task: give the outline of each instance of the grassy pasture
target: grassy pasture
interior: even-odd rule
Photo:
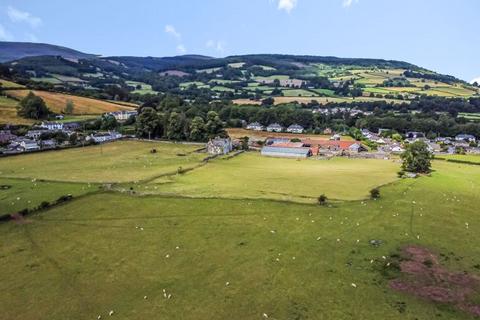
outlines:
[[[282,92],[286,97],[296,97],[300,96],[305,97],[313,97],[318,96],[318,94],[314,92],[308,90],[300,89],[283,89]]]
[[[314,203],[319,195],[323,193],[334,199],[350,200],[364,198],[373,187],[391,182],[396,180],[396,173],[399,169],[399,165],[391,161],[379,160],[352,160],[340,158],[335,158],[331,160],[299,160],[262,157],[257,153],[247,153],[228,160],[216,160],[203,167],[182,175],[158,179],[152,182],[161,193],[172,193],[192,196],[209,197],[244,198],[263,198]],[[346,179],[339,179],[339,175],[350,178]]]
[[[54,182],[31,179],[14,179],[2,178],[2,173],[0,173],[0,185],[5,186],[10,186],[10,189],[0,189],[0,215],[7,214],[12,214],[24,209],[32,209],[38,206],[44,201],[53,202],[63,195],[71,194],[75,197],[94,191],[98,190],[98,186],[93,184],[85,183],[76,183]]]
[[[204,158],[205,154],[191,153],[202,146],[196,145],[150,142],[121,141],[97,146],[64,150],[60,152],[44,152],[0,159],[1,176],[13,178],[33,178],[57,181],[102,183],[115,182],[125,182],[136,181],[174,172],[180,167],[186,168],[196,165]],[[155,148],[158,152],[153,155],[149,151]]]
[[[131,93],[138,94],[157,94],[158,92],[153,90],[151,85],[142,82],[132,81],[126,81],[126,83],[128,86],[132,86],[136,88],[139,84],[141,88],[140,89],[136,89]]]
[[[132,110],[133,108],[105,101],[59,93],[33,90],[34,94],[41,97],[45,102],[49,108],[51,110],[58,113],[62,112],[65,108],[67,100],[72,100],[74,104],[74,114],[80,115],[85,114],[102,114],[108,112],[123,110]],[[7,90],[6,93],[11,96],[17,99],[21,99],[27,95],[30,90]]]
[[[416,243],[449,257],[441,261],[450,269],[478,274],[476,267],[480,262],[480,217],[478,211],[480,180],[480,167],[436,162],[432,176],[412,180],[406,179],[382,188],[380,200],[343,202],[330,207],[252,199],[242,200],[165,198],[154,196],[144,197],[110,193],[89,196],[29,217],[26,224],[0,224],[2,239],[0,246],[0,286],[4,299],[0,299],[0,313],[3,319],[96,319],[99,314],[106,319],[110,310],[116,311],[111,319],[262,319],[264,313],[273,319],[317,319],[360,320],[383,319],[395,320],[432,319],[473,320],[474,318],[447,306],[437,305],[392,291],[379,270],[387,268],[382,256],[388,257],[403,245]],[[382,240],[382,245],[375,247],[368,243],[373,239]],[[171,299],[164,298],[163,291],[171,295]]]
[[[185,82],[180,84],[180,87],[183,88],[187,88],[191,86],[195,85],[199,88],[207,88],[211,87],[209,85],[199,81],[195,81],[193,82]]]
[[[34,121],[30,119],[26,119],[22,118],[17,115],[17,111],[18,101],[4,96],[0,96],[0,124],[32,124]]]
[[[234,92],[235,90],[231,88],[226,87],[218,85],[217,86],[213,86],[211,89],[211,90],[221,92]]]

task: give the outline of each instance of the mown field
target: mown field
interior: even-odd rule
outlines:
[[[334,158],[330,160],[298,160],[262,157],[257,153],[246,153],[232,159],[215,161],[203,167],[181,175],[166,177],[162,177],[151,182],[150,191],[154,185],[158,192],[170,194],[181,194],[187,196],[233,198],[262,198],[311,203],[315,203],[319,195],[324,194],[331,199],[352,200],[367,198],[370,190],[375,187],[395,181],[399,165],[393,161]],[[350,179],[338,179],[342,175]]]
[[[322,186],[333,191],[337,184],[346,183],[346,190],[357,190],[356,181],[368,165],[343,159],[338,162],[282,160],[279,166],[270,159],[244,155],[228,160],[217,159],[198,170],[211,170],[210,178],[195,183],[203,183],[205,190],[219,190],[214,199],[185,198],[183,193],[167,196],[103,192],[76,199],[66,204],[29,216],[25,221],[0,223],[0,266],[1,282],[0,318],[5,319],[86,319],[109,318],[108,313],[113,310],[112,319],[357,319],[425,320],[430,319],[475,319],[447,304],[436,304],[391,290],[388,281],[399,272],[387,262],[404,245],[421,245],[443,256],[441,263],[453,271],[479,274],[480,254],[480,217],[477,210],[480,197],[480,166],[466,165],[435,161],[432,176],[400,180],[381,188],[381,199],[335,202],[325,206],[259,199],[248,190],[258,187],[262,179],[275,191],[289,185],[289,192],[305,193],[306,186]],[[24,156],[27,161],[14,163],[34,176],[44,171],[49,174],[69,170],[58,162]],[[112,167],[97,168],[100,156],[78,159],[84,166],[82,181],[91,179],[90,167],[102,181],[107,174],[122,179]],[[248,183],[237,191],[247,199],[238,200],[217,198],[225,195],[223,189],[214,184],[221,183],[228,189],[233,182],[216,177],[225,175]],[[124,174],[141,174],[144,160],[125,167]],[[332,182],[326,169],[331,166],[352,168],[335,172],[337,182]],[[295,171],[312,171],[313,166],[319,166],[307,179],[295,178]],[[142,159],[149,147],[142,147],[127,156]],[[57,156],[71,165],[74,158],[63,151]],[[170,146],[158,144],[159,152],[170,152]],[[117,158],[114,163],[124,163],[125,156],[117,151]],[[12,158],[0,160],[0,167],[11,162]],[[254,166],[263,166],[261,172],[248,168]],[[379,246],[371,246],[371,240],[378,240]],[[187,174],[178,179],[189,179]]]
[[[109,112],[124,110],[133,110],[134,108],[105,101],[82,97],[59,93],[40,91],[34,91],[33,92],[44,100],[50,110],[60,113],[64,110],[67,102],[69,100],[73,101],[74,105],[74,114],[80,115],[89,114],[101,114]],[[29,93],[29,90],[6,90],[6,94],[17,99],[21,99]]]

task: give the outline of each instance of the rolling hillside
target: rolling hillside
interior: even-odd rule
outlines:
[[[393,60],[346,58],[299,55],[259,54],[215,58],[198,55],[188,55],[172,57],[128,57],[124,56],[102,57],[81,53],[70,49],[40,44],[36,50],[22,51],[18,48],[31,48],[25,44],[3,42],[4,55],[14,52],[19,59],[3,64],[14,72],[16,79],[26,83],[30,82],[29,88],[65,91],[75,93],[81,92],[91,96],[101,92],[108,100],[120,95],[123,101],[143,103],[153,95],[170,93],[191,100],[199,96],[211,100],[232,100],[238,103],[257,104],[265,98],[273,97],[276,104],[296,102],[307,103],[315,101],[322,105],[329,102],[384,101],[396,103],[412,101],[424,96],[434,96],[452,98],[466,98],[479,95],[479,88],[452,76],[440,74],[406,62]]]
[[[49,44],[22,42],[8,42],[0,41],[0,62],[5,62],[17,60],[25,57],[40,56],[61,56],[68,59],[75,59],[73,60],[94,58],[95,55],[83,53],[79,51],[64,47]]]
[[[39,91],[33,90],[34,94],[41,97],[45,102],[51,111],[58,113],[61,113],[64,109],[67,101],[70,100],[74,102],[74,114],[78,115],[93,114],[101,114],[109,112],[124,110],[132,110],[135,108],[110,102],[94,99],[53,92]],[[9,90],[5,91],[8,96],[18,99],[25,97],[29,92],[29,90]]]

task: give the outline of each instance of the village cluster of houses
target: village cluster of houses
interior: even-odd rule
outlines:
[[[454,154],[460,151],[465,153],[480,154],[480,148],[476,144],[476,140],[475,136],[467,134],[460,134],[454,137],[438,137],[434,139],[427,139],[425,134],[421,132],[407,132],[405,135],[405,139],[403,143],[390,138],[382,137],[382,132],[387,131],[387,129],[379,129],[377,133],[374,133],[366,129],[362,129],[362,135],[367,139],[378,144],[378,151],[388,153],[401,153],[405,151],[404,146],[405,143],[409,144],[418,141],[422,141],[426,143],[430,152],[434,154]]]
[[[305,130],[303,127],[297,124],[293,124],[286,128],[277,123],[274,123],[267,126],[266,127],[257,122],[254,122],[247,125],[245,129],[256,131],[278,132],[296,133],[300,134],[304,132]]]
[[[81,129],[80,123],[72,122],[68,123],[54,122],[42,122],[41,124],[34,126],[22,136],[17,136],[9,129],[0,130],[0,145],[5,147],[0,147],[0,154],[14,154],[19,153],[53,149],[60,147],[68,146],[70,144],[69,139],[60,143],[55,140],[50,138],[48,139],[44,138],[49,134],[62,133],[69,137],[74,134],[78,136],[86,142],[90,142],[101,143],[122,138],[121,134],[117,132],[107,132],[93,133],[90,135],[79,135],[77,130]]]

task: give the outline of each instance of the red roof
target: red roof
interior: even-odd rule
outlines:
[[[315,140],[305,139],[301,141],[303,142],[303,143],[311,146],[312,147],[319,147],[320,149],[331,148],[335,148],[343,150],[348,150],[352,145],[356,144],[360,144],[360,142],[356,141],[349,141],[327,140]]]

